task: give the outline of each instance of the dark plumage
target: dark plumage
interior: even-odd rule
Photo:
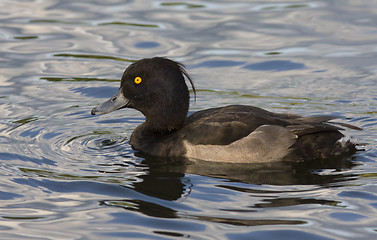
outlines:
[[[302,117],[297,115],[273,113],[256,107],[240,105],[235,105],[209,109],[199,111],[187,117],[189,105],[189,93],[184,77],[188,79],[195,93],[193,82],[181,64],[165,58],[156,57],[149,59],[143,59],[132,64],[127,68],[122,77],[120,89],[111,99],[92,110],[92,115],[106,113],[125,107],[132,108],[140,111],[146,118],[145,122],[136,128],[131,136],[130,143],[133,148],[150,155],[165,157],[189,157],[198,158],[210,161],[233,162],[256,162],[275,161],[290,158],[298,159],[309,158],[325,158],[345,153],[353,153],[356,147],[351,141],[341,140],[345,136],[339,132],[340,128],[327,122],[334,118],[328,116]]]

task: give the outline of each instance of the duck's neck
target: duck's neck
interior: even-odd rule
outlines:
[[[137,127],[133,132],[130,139],[130,143],[134,148],[139,150],[141,149],[146,152],[151,153],[154,145],[161,143],[161,140],[165,138],[170,136],[170,135],[178,130],[183,127],[184,120],[178,121],[173,121],[168,119],[164,119],[146,118],[145,122]]]
[[[189,105],[188,96],[184,98],[182,97],[174,99],[170,99],[166,97],[161,97],[160,95],[160,100],[146,106],[141,106],[138,110],[144,115],[146,119],[141,128],[143,131],[149,134],[165,135],[182,128],[187,116]]]
[[[174,112],[170,111],[166,112],[162,111],[163,112],[158,112],[152,113],[146,116],[146,119],[144,123],[143,122],[143,127],[144,131],[148,131],[148,132],[161,135],[165,135],[175,131],[181,129],[186,119],[187,115],[187,111]]]

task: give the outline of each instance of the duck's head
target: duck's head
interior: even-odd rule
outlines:
[[[165,58],[155,57],[154,58],[144,59],[138,61],[130,65],[125,71],[122,77],[120,87],[117,93],[107,101],[92,109],[91,113],[92,115],[108,113],[123,108],[133,108],[140,111],[146,118],[145,125],[150,131],[164,133],[176,130],[181,128],[187,116],[189,105],[189,93],[188,88],[185,82],[185,77],[188,79],[195,93],[195,89],[191,79],[185,70],[182,64],[176,62]]]

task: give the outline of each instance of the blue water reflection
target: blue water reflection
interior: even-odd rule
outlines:
[[[275,60],[273,61],[269,61],[251,64],[244,66],[243,68],[252,70],[257,71],[287,71],[291,70],[304,69],[305,65],[301,63],[297,63],[289,61],[283,60]]]

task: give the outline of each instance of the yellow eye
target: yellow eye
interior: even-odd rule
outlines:
[[[136,77],[134,80],[134,81],[136,84],[140,84],[142,81],[143,80],[139,77]]]

